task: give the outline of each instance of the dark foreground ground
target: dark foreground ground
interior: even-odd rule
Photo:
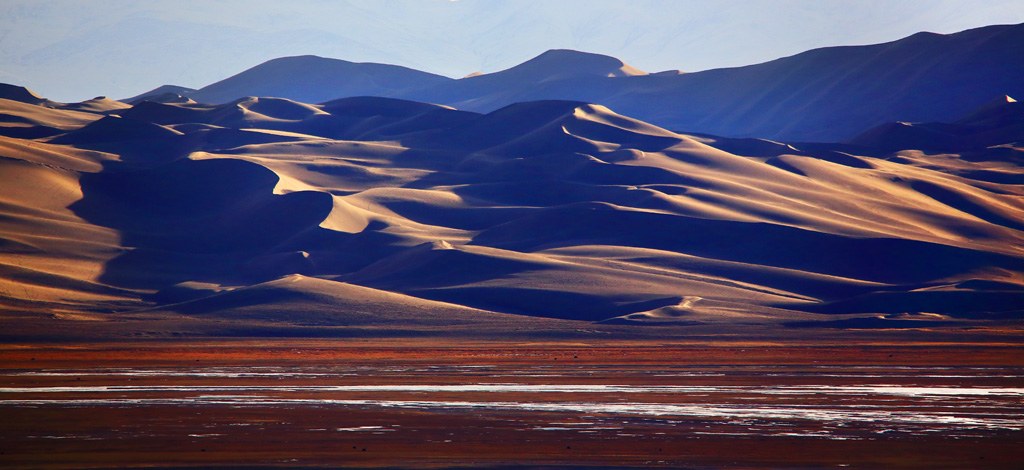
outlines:
[[[1024,351],[1020,345],[935,343],[910,345],[862,344],[839,346],[722,342],[529,343],[520,341],[447,343],[442,340],[239,340],[0,346],[0,468],[206,467],[480,467],[867,468],[1019,468],[1024,439]]]

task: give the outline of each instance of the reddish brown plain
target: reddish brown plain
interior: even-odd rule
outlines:
[[[1024,386],[1024,356],[1019,346],[934,344],[915,345],[785,346],[750,343],[661,344],[637,342],[606,345],[503,342],[466,343],[456,346],[439,341],[351,341],[325,340],[3,346],[0,376],[0,465],[11,468],[251,466],[282,467],[505,467],[566,466],[730,468],[1016,468],[1024,440],[1019,392]],[[951,396],[966,390],[975,395]]]

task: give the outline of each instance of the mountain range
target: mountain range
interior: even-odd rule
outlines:
[[[1024,96],[1024,64],[1014,59],[1024,47],[1024,24],[984,27],[947,35],[921,33],[893,42],[875,45],[822,48],[756,65],[691,73],[668,71],[648,74],[611,57],[566,50],[553,50],[505,71],[471,76],[456,80],[400,67],[306,56],[275,59],[198,90],[178,89],[182,95],[200,102],[223,103],[247,96],[278,97],[313,103],[354,96],[382,96],[446,105],[462,110],[487,113],[517,102],[551,99],[594,103],[671,130],[737,137],[752,137],[791,141],[843,141],[874,125],[892,121],[917,122],[954,120],[998,95]],[[132,102],[167,90],[160,88],[125,101]]]

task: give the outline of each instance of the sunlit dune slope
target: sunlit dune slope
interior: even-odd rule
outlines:
[[[587,322],[636,324],[808,326],[915,327],[1019,322],[1024,311],[1024,221],[1019,114],[1011,100],[989,103],[954,123],[915,126],[956,135],[955,141],[913,147],[916,136],[875,129],[846,144],[805,144],[675,133],[597,105],[570,101],[522,102],[485,114],[390,98],[348,98],[314,105],[280,98],[244,98],[220,105],[165,97],[123,109],[99,99],[78,106],[2,99],[0,233],[0,306],[23,315],[62,313],[103,320],[114,311],[292,324],[418,329],[482,323],[510,328],[546,319],[567,328]]]

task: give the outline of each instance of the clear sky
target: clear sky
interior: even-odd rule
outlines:
[[[674,69],[689,71],[753,64],[823,46],[869,44],[895,40],[923,30],[944,34],[986,25],[1024,23],[1024,0],[457,0],[103,0],[0,0],[0,81],[26,86],[49,98],[61,101],[80,101],[100,94],[122,99],[167,83],[198,88],[278,56],[311,54],[354,61],[393,63],[453,77],[505,69],[555,47],[612,55],[646,72]]]

